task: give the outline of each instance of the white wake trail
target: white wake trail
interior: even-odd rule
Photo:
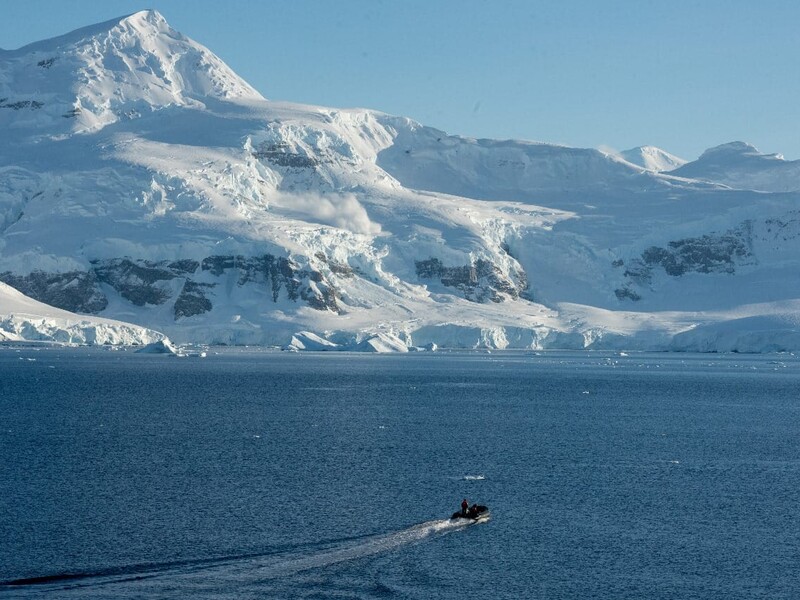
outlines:
[[[427,538],[466,528],[473,523],[460,520],[445,519],[425,522],[411,526],[402,530],[341,543],[327,549],[308,555],[284,557],[278,561],[249,570],[248,578],[257,579],[269,579],[281,577],[308,570],[322,568],[332,565],[392,551],[423,540]]]
[[[135,597],[139,600],[149,598],[163,598],[165,588],[173,593],[179,591],[194,598],[212,598],[227,597],[223,591],[237,590],[240,594],[247,590],[258,590],[264,584],[293,576],[300,573],[394,551],[406,546],[473,526],[475,522],[465,519],[426,521],[397,531],[354,539],[332,542],[316,550],[305,549],[275,554],[228,559],[212,564],[178,567],[157,572],[140,572],[133,576],[96,578],[73,586],[68,584],[58,589],[66,597],[75,592],[83,598],[104,597],[112,589],[116,597],[123,598]]]

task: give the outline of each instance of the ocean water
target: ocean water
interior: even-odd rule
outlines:
[[[423,353],[412,355],[295,354],[233,350],[213,352],[206,358],[176,358],[100,350],[4,349],[0,349],[0,598],[232,598],[486,598],[735,599],[800,597],[800,360],[793,356],[564,353]],[[490,506],[491,520],[470,526],[447,520],[463,498]]]

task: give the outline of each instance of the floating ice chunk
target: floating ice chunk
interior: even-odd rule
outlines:
[[[151,343],[136,351],[137,353],[154,354],[166,354],[176,356],[179,354],[177,349],[168,338],[164,339]]]
[[[294,334],[291,339],[290,343],[284,349],[294,351],[304,350],[309,351],[327,351],[340,349],[338,345],[318,335],[308,331],[302,331]]]
[[[358,352],[386,353],[397,352],[408,352],[409,350],[405,342],[393,335],[382,333],[378,333],[371,336],[359,343],[346,348],[346,350]]]

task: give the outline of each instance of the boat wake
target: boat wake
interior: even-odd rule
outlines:
[[[267,553],[223,557],[171,563],[136,565],[92,572],[64,573],[0,582],[0,592],[13,590],[21,597],[59,592],[59,597],[108,597],[112,585],[114,598],[161,598],[167,588],[172,596],[177,591],[192,597],[214,597],[236,590],[246,594],[248,589],[255,594],[265,583],[291,577],[296,574],[394,551],[406,546],[467,528],[476,523],[463,519],[444,519],[419,523],[404,529],[387,533],[337,540],[308,547],[280,548]]]

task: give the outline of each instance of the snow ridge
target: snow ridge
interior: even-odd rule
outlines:
[[[228,100],[263,100],[262,96],[238,76],[209,50],[172,29],[161,14],[152,9],[97,25],[80,29],[59,37],[0,54],[0,69],[5,75],[0,81],[0,106],[11,110],[0,110],[0,124],[7,127],[20,127],[20,114],[27,116],[23,123],[48,132],[84,132],[93,131],[122,120],[135,118],[144,113],[173,105],[199,107],[211,99]]]
[[[687,161],[661,149],[654,146],[649,146],[645,145],[623,151],[619,153],[620,157],[629,162],[650,171],[659,172],[669,172],[687,163]]]
[[[721,145],[708,149],[695,161],[684,165],[672,173],[678,176],[719,182],[734,188],[756,190],[767,192],[786,192],[800,190],[800,160],[787,162],[781,154],[764,154],[750,144],[738,141]]]

